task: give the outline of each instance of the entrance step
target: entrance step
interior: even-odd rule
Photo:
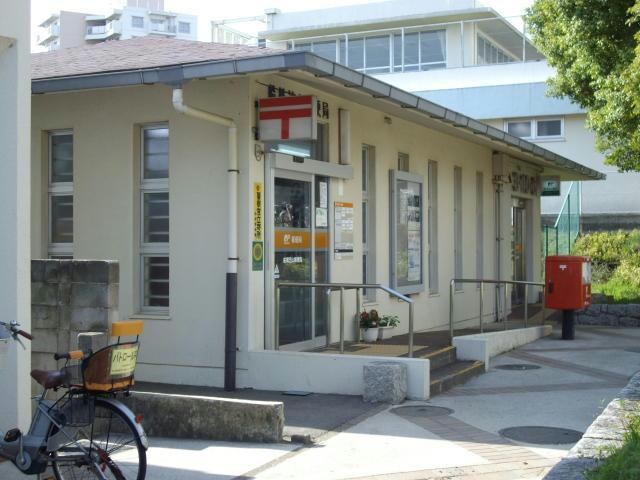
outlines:
[[[464,383],[471,378],[484,372],[485,369],[484,362],[476,361],[454,361],[456,362],[431,370],[430,393],[432,397],[448,390],[457,385]]]
[[[424,358],[430,360],[430,370],[432,371],[450,364],[456,362],[457,358],[456,353],[457,350],[455,346],[447,346],[425,355],[420,355],[421,358]]]

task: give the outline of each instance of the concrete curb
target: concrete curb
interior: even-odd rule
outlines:
[[[538,339],[551,334],[552,330],[552,325],[539,326],[512,330],[501,331],[454,337],[452,343],[457,349],[457,358],[460,360],[472,360],[484,362],[485,368],[485,372],[489,370],[490,359],[495,356],[532,342]]]
[[[557,464],[553,468],[544,478],[544,480],[585,480],[585,472],[597,466],[598,460],[606,457],[607,449],[621,444],[625,429],[627,416],[631,411],[640,412],[640,372],[637,372],[631,379],[626,387],[620,391],[619,395],[611,401],[602,413],[589,427],[579,442],[569,451],[568,455]]]
[[[282,402],[267,402],[145,392],[132,392],[131,396],[123,400],[136,414],[143,414],[142,424],[148,436],[210,440],[273,443],[281,442],[284,428],[284,407]]]

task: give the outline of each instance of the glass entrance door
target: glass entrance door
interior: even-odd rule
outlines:
[[[272,194],[272,229],[273,279],[283,281],[310,282],[319,282],[328,281],[329,276],[328,263],[328,179],[324,177],[276,170],[273,177]],[[328,308],[328,299],[324,289],[315,289],[302,287],[280,289],[279,322],[279,329],[277,333],[281,347],[299,350],[316,346],[325,342]]]
[[[514,199],[512,210],[512,226],[513,230],[512,251],[513,273],[513,280],[522,281],[526,280],[526,214],[525,201],[518,199]],[[524,298],[524,286],[518,285],[512,291],[512,304],[517,305],[523,304]]]

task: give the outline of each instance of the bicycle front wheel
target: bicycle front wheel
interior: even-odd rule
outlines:
[[[112,404],[101,399],[95,399],[95,416],[92,424],[84,428],[64,429],[71,432],[74,441],[64,445],[55,452],[51,460],[56,480],[79,480],[100,478],[100,474],[95,470],[100,469],[101,475],[110,480],[144,480],[146,475],[146,451],[143,445],[142,440],[133,422]]]

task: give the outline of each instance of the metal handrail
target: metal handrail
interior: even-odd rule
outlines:
[[[409,307],[408,358],[413,358],[414,315],[414,303],[412,299],[386,286],[378,284],[336,283],[290,282],[275,281],[275,322],[274,342],[275,350],[279,350],[280,292],[280,288],[286,287],[321,288],[326,288],[330,291],[340,291],[340,353],[344,354],[344,329],[345,325],[344,304],[344,290],[356,290],[356,322],[358,322],[361,304],[360,289],[379,289],[398,299],[407,303]],[[329,346],[330,342],[330,327],[331,321],[327,322],[326,345]]]
[[[454,333],[454,306],[453,301],[455,285],[459,283],[474,283],[480,285],[479,292],[479,320],[480,332],[483,333],[483,308],[484,284],[494,284],[498,285],[498,295],[496,298],[496,314],[499,315],[499,307],[498,302],[500,285],[504,285],[504,315],[503,317],[504,329],[507,330],[507,285],[515,285],[536,286],[542,288],[542,320],[544,324],[546,315],[545,308],[545,298],[546,288],[545,283],[529,281],[505,280],[483,279],[454,279],[450,280],[450,299],[449,322],[449,328],[450,338],[453,339]],[[524,288],[524,326],[527,327],[528,319],[528,289]]]

